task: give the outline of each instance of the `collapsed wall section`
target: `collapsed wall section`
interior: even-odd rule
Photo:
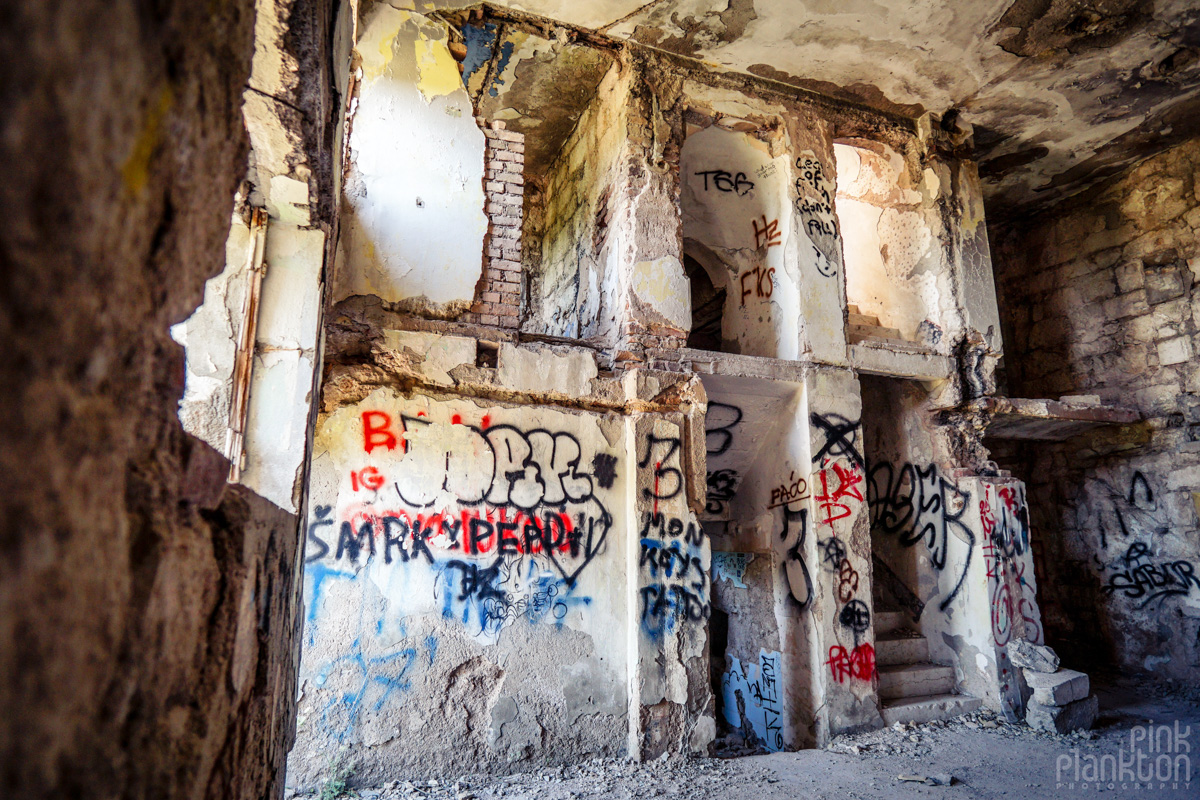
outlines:
[[[1200,370],[1194,351],[1200,316],[1200,204],[1195,177],[1200,160],[1200,144],[1190,141],[1130,169],[1094,196],[996,231],[999,282],[1009,352],[1006,369],[1012,395],[1032,397],[1084,396],[1077,402],[1121,405],[1139,410],[1146,421],[1135,427],[1087,434],[1059,444],[1048,442],[1009,443],[995,456],[1028,482],[1047,641],[1061,652],[1067,664],[1093,664],[1098,653],[1123,670],[1195,683],[1200,655]]]
[[[487,221],[484,212],[484,135],[475,121],[473,107],[450,49],[445,23],[382,3],[372,7],[359,22],[356,49],[361,66],[356,107],[348,140],[339,258],[333,295],[334,301],[357,295],[370,295],[417,310],[455,316],[469,310],[481,274]]]

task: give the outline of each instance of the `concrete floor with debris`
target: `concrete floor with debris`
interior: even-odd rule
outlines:
[[[325,800],[340,796],[370,800],[554,800],[672,798],[681,800],[773,798],[840,799],[969,797],[974,798],[1143,798],[1200,799],[1200,750],[1191,747],[1200,742],[1200,686],[1179,692],[1150,687],[1125,678],[1095,686],[1102,708],[1094,730],[1062,736],[1037,732],[1024,725],[1009,724],[988,710],[948,721],[896,726],[854,736],[838,737],[826,749],[726,758],[697,759],[669,758],[642,764],[610,759],[502,777],[450,776],[438,782],[395,780],[382,787],[349,789],[342,796],[329,784],[317,796]],[[1089,783],[1075,778],[1076,752],[1083,772],[1090,756],[1144,754],[1143,765],[1163,754],[1138,739],[1134,731],[1150,722],[1179,730],[1179,741],[1168,746],[1165,735],[1158,736],[1161,747],[1190,768],[1189,780],[1143,783],[1136,781]]]

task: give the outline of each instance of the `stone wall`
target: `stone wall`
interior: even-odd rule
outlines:
[[[994,448],[994,455],[1028,481],[1047,643],[1060,649],[1068,664],[1089,668],[1100,658],[1124,669],[1195,682],[1200,659],[1200,366],[1194,356],[1200,301],[1196,286],[1200,273],[1200,199],[1197,194],[1200,142],[1192,141],[1146,161],[1117,178],[1104,191],[996,232],[999,287],[1004,315],[1009,389],[1012,396],[1097,395],[1100,401],[1141,411],[1144,423],[1123,429],[1084,435],[1063,444],[1028,443]]]
[[[0,84],[0,160],[6,176],[0,196],[5,225],[0,235],[0,374],[7,389],[0,421],[0,468],[5,531],[0,581],[0,697],[0,790],[6,797],[255,798],[279,796],[293,703],[297,518],[225,479],[229,465],[212,449],[183,433],[176,411],[184,380],[184,356],[167,331],[200,304],[205,280],[221,271],[235,189],[246,174],[248,146],[241,109],[255,42],[253,3],[119,2],[24,4],[8,10],[0,39],[5,76]],[[319,43],[328,41],[329,4],[314,1],[293,6]],[[305,105],[302,112],[315,120],[328,117],[329,108]]]

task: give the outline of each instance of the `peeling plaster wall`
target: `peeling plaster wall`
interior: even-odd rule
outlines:
[[[300,506],[300,486],[307,446],[318,333],[326,236],[320,229],[303,229],[283,223],[269,226],[266,235],[265,261],[268,266],[262,285],[256,333],[256,349],[249,391],[244,472],[239,481],[284,510],[297,514]],[[185,430],[225,454],[231,424],[230,413],[237,344],[242,335],[251,276],[247,255],[250,230],[240,214],[234,214],[226,247],[226,268],[206,284],[204,303],[184,322],[172,328],[172,335],[187,351],[186,391],[180,402],[180,417]]]
[[[611,337],[618,328],[620,233],[613,224],[613,209],[621,193],[626,143],[631,70],[616,63],[608,71],[547,174],[536,202],[540,204],[539,230],[531,234],[541,242],[537,270],[530,270],[529,312],[523,323],[523,330],[572,338]]]
[[[883,327],[897,329],[906,340],[919,341],[923,332],[928,344],[939,342],[942,329],[939,297],[953,297],[947,272],[942,268],[941,249],[935,240],[936,208],[931,207],[942,181],[931,168],[917,187],[913,186],[903,157],[886,145],[837,143],[834,147],[838,172],[838,215],[845,237],[847,300],[865,314],[878,317]],[[936,339],[928,325],[938,325]]]
[[[448,45],[445,23],[379,3],[361,18],[356,50],[361,59],[362,77],[349,141],[340,248],[334,300],[359,294],[457,314],[469,307],[482,269],[483,240],[488,227],[484,211],[484,135],[475,122],[473,108]]]
[[[265,257],[268,268],[263,283],[256,338],[256,352],[250,388],[245,463],[241,481],[262,496],[288,511],[298,514],[302,506],[302,487],[311,411],[314,405],[314,373],[319,343],[326,237],[324,231],[281,224],[268,227]]]
[[[1062,443],[1038,442],[995,444],[995,458],[1027,481],[1047,639],[1073,667],[1105,661],[1124,671],[1195,684],[1200,675],[1200,368],[1195,352],[1200,320],[1200,198],[1197,194],[1200,144],[1193,141],[1142,163],[1093,195],[994,232],[1008,355],[1006,359],[1010,392],[1016,396],[1094,395],[1101,402],[1137,409],[1146,421],[1135,426],[1092,432]]]
[[[837,213],[843,228],[848,302],[865,315],[878,317],[882,327],[896,329],[902,338],[948,356],[966,334],[996,356],[1002,348],[989,249],[983,219],[982,197],[974,167],[969,161],[942,158],[931,152],[918,155],[911,141],[903,153],[886,143],[853,138],[834,144],[838,172]]]
[[[173,327],[172,335],[187,351],[186,389],[179,408],[185,430],[228,456],[241,420],[231,418],[237,351],[247,325],[255,324],[254,357],[249,380],[240,482],[286,511],[299,513],[302,497],[302,478],[311,419],[329,220],[325,218],[323,195],[310,196],[310,187],[332,182],[321,169],[328,159],[307,139],[316,133],[298,112],[304,93],[327,84],[318,76],[302,89],[297,73],[312,54],[293,54],[285,45],[289,37],[303,37],[302,24],[292,30],[289,15],[302,12],[287,5],[257,0],[255,24],[255,52],[249,88],[243,93],[242,113],[251,144],[246,181],[239,187],[225,251],[225,270],[206,284],[205,301],[188,320]],[[256,308],[250,308],[255,264],[249,220],[253,208],[266,209],[268,226],[263,232],[263,277]],[[333,41],[349,45],[348,7],[341,7]]]
[[[631,412],[669,391],[689,397],[688,380],[641,375],[600,379],[590,350],[501,344],[495,368],[476,368],[476,341],[464,337],[375,326],[392,318],[359,314],[357,343],[371,342],[370,365],[342,366],[337,336],[314,451],[305,576],[305,632],[297,745],[291,754],[289,782],[312,789],[328,775],[335,752],[357,763],[354,781],[375,782],[397,774],[426,778],[473,770],[497,773],[588,758],[708,750],[714,730],[705,623],[709,613],[708,546],[692,512],[700,463],[692,455],[694,403],[654,401],[659,410]]]

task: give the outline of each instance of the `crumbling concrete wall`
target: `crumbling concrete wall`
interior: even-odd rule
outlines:
[[[1200,205],[1195,178],[1200,160],[1200,145],[1194,141],[1152,158],[1123,174],[1101,192],[996,232],[998,273],[1010,354],[1006,361],[1010,395],[1051,398],[1071,394],[1096,395],[1100,401],[1141,411],[1146,422],[1129,428],[1085,434],[1062,444],[1031,442],[994,451],[1027,482],[1047,642],[1061,651],[1066,663],[1087,668],[1099,655],[1126,670],[1195,682],[1200,655],[1200,559],[1198,505],[1200,489],[1200,368],[1195,357],[1200,269]]]
[[[571,338],[612,338],[618,327],[621,245],[614,235],[613,210],[620,197],[624,183],[624,157],[628,138],[631,67],[615,61],[597,88],[596,95],[580,117],[554,164],[549,168],[536,201],[541,204],[538,229],[531,234],[541,242],[537,269],[530,274],[529,312],[522,326],[527,331]]]
[[[184,429],[236,462],[231,477],[292,514],[301,508],[315,391],[315,377],[331,216],[329,196],[341,163],[339,151],[329,159],[320,133],[326,126],[309,124],[301,112],[307,95],[323,85],[343,97],[348,88],[350,23],[348,6],[342,5],[331,25],[337,53],[322,52],[315,60],[320,65],[340,63],[343,80],[335,86],[327,69],[301,82],[302,59],[313,62],[313,54],[298,56],[288,49],[289,37],[304,36],[300,22],[293,30],[291,14],[304,15],[304,9],[268,0],[257,0],[253,68],[243,99],[243,117],[251,142],[246,180],[238,188],[226,246],[224,271],[206,284],[204,303],[184,322],[172,327],[172,335],[187,351],[186,390],[179,407]],[[337,126],[345,116],[336,112]]]
[[[338,366],[346,354],[335,349],[314,451],[305,577],[306,618],[297,747],[293,750],[288,780],[298,787],[316,787],[340,760],[353,767],[354,781],[381,780],[388,775],[435,776],[457,771],[501,772],[592,757],[707,750],[713,734],[711,692],[707,681],[708,551],[690,507],[698,469],[685,442],[702,406],[654,398],[666,392],[687,395],[687,379],[599,378],[593,355],[585,349],[501,344],[496,367],[477,367],[475,339],[386,328],[387,317],[358,314],[370,326],[371,360],[359,366]]]
[[[6,175],[0,197],[6,224],[0,236],[5,403],[0,430],[4,518],[9,521],[0,580],[0,707],[0,784],[6,797],[277,798],[292,719],[298,543],[297,519],[244,488],[225,484],[228,466],[215,450],[184,433],[176,413],[184,379],[184,354],[167,332],[200,304],[205,280],[221,270],[235,191],[246,173],[248,145],[241,107],[255,49],[253,4],[104,2],[12,7],[0,37],[7,78],[0,89],[0,159]],[[299,2],[291,8],[309,42],[329,42],[330,4]],[[331,97],[318,91],[303,112],[315,120],[333,118]],[[292,50],[300,64],[312,53]]]
[[[859,386],[847,340],[841,233],[835,217],[835,139],[875,132],[922,165],[936,157],[918,125],[874,119],[839,106],[791,98],[748,80],[701,71],[650,51],[622,49],[551,173],[544,195],[526,200],[523,249],[532,289],[524,330],[452,313],[399,294],[351,298],[333,309],[311,515],[301,741],[292,760],[296,785],[313,786],[338,757],[357,762],[356,777],[474,769],[501,771],[613,752],[648,759],[666,752],[706,752],[719,727],[774,750],[819,744],[840,733],[880,725],[872,621],[872,561]],[[683,346],[691,323],[684,247],[694,247],[737,303],[754,301],[725,337],[745,353],[720,362]],[[940,221],[937,258],[953,312],[966,317],[960,260],[965,201],[944,191],[921,207]],[[594,530],[593,500],[611,515],[602,551],[571,543],[557,551],[556,532]],[[961,386],[944,344],[938,398],[953,403]],[[589,338],[588,346],[531,345],[548,333]],[[727,625],[720,652],[709,652],[714,616]],[[541,500],[550,486],[595,493]],[[876,369],[904,371],[885,348]],[[445,281],[431,262],[416,283]],[[418,735],[428,720],[450,737]],[[465,691],[465,674],[488,691]],[[595,489],[608,469],[612,485]],[[510,501],[518,482],[528,494]],[[467,700],[466,720],[452,714]]]
[[[913,182],[903,156],[883,143],[835,144],[838,173],[838,215],[845,233],[847,300],[865,314],[878,317],[883,327],[897,329],[903,338],[936,346],[941,343],[943,327],[937,323],[941,320],[939,297],[952,298],[949,271],[941,268],[941,248],[936,246],[935,226],[941,227],[936,207],[931,207],[943,181],[949,181],[948,169],[940,177],[929,167],[918,182]]]
[[[698,381],[675,374],[602,372],[595,349],[530,344],[500,316],[461,317],[457,301],[426,303],[431,291],[470,297],[458,274],[447,274],[432,260],[414,264],[403,285],[384,291],[365,284],[329,314],[325,379],[311,483],[299,733],[288,771],[294,786],[314,788],[334,769],[350,767],[355,781],[473,771],[502,772],[595,756],[656,757],[663,752],[708,752],[715,730],[712,688],[708,678],[709,546],[695,517],[703,502],[703,390]],[[590,117],[596,128],[578,131],[563,156],[564,181],[601,172],[567,188],[592,208],[574,212],[614,255],[604,255],[607,334],[614,341],[626,314],[628,268],[653,249],[678,253],[678,237],[662,240],[634,210],[648,192],[673,233],[679,216],[660,184],[632,186],[645,167],[630,154],[629,136],[645,133],[621,117],[643,106],[629,101],[628,74],[616,68]],[[607,220],[594,213],[602,175],[612,178],[613,212]],[[349,256],[338,265],[343,287],[375,267]],[[380,124],[407,129],[418,123],[404,105]],[[355,187],[347,183],[347,202],[371,205],[373,193],[351,200]],[[605,324],[591,322],[571,335],[602,333]],[[494,258],[480,239],[474,259]],[[590,160],[595,146],[608,154],[599,164]],[[404,136],[432,136],[416,128]]]

